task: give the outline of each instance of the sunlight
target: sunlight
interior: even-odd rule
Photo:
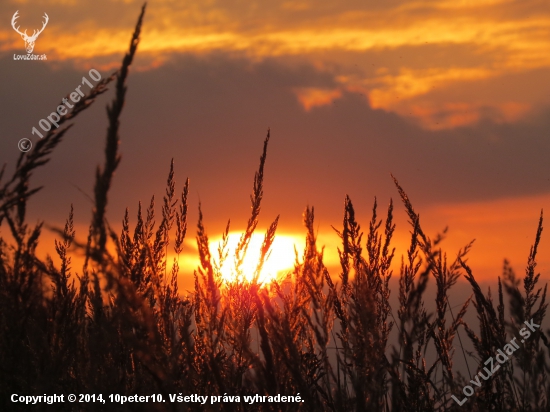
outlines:
[[[295,257],[294,248],[296,244],[299,253],[303,253],[304,242],[303,239],[289,235],[276,235],[271,249],[271,253],[264,265],[260,273],[258,283],[268,283],[276,279],[283,273],[290,270],[294,267]],[[252,237],[242,267],[242,274],[246,280],[251,281],[254,276],[259,258],[262,245],[264,238],[264,234],[260,233],[255,233]],[[222,279],[227,282],[233,282],[237,277],[235,270],[235,250],[239,242],[241,234],[240,232],[230,232],[228,236],[227,249],[227,257],[221,268]],[[217,237],[211,241],[210,246],[212,256],[215,257],[215,261],[218,262],[219,258],[218,248],[221,241],[221,237]]]

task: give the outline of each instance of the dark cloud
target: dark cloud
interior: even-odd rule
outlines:
[[[230,217],[244,222],[249,210],[249,194],[266,130],[271,126],[272,140],[267,162],[264,216],[268,219],[283,213],[283,224],[298,225],[305,204],[315,205],[325,223],[338,223],[344,195],[349,193],[356,202],[369,208],[375,195],[384,203],[390,197],[397,197],[389,173],[397,177],[417,204],[474,201],[546,193],[550,192],[550,169],[548,165],[550,118],[547,110],[538,116],[513,124],[497,124],[485,119],[474,126],[440,131],[426,131],[395,114],[369,108],[366,98],[358,94],[346,93],[331,104],[306,111],[299,104],[293,91],[296,87],[332,88],[336,84],[332,76],[305,65],[294,68],[284,67],[272,61],[255,64],[242,60],[229,59],[220,54],[202,58],[183,56],[156,70],[131,73],[121,129],[123,160],[116,176],[110,200],[110,219],[119,222],[127,205],[135,212],[138,199],[147,202],[153,193],[160,201],[171,157],[175,158],[179,186],[187,176],[191,178],[192,202],[202,201],[207,218],[218,223]],[[90,213],[90,204],[75,186],[91,194],[95,166],[102,161],[102,147],[106,128],[105,103],[112,97],[103,95],[90,110],[82,114],[49,164],[35,175],[34,184],[47,186],[33,201],[31,211],[36,216],[61,220],[66,216],[71,202],[75,203],[77,218],[86,221]],[[0,160],[13,166],[18,153],[16,144],[21,137],[30,137],[30,129],[55,108],[60,98],[80,84],[85,73],[68,68],[51,71],[47,65],[3,59],[0,64],[4,79],[0,86],[2,122],[0,126]]]

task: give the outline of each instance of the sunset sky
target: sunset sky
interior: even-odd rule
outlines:
[[[490,280],[500,274],[503,258],[508,258],[518,273],[522,274],[542,208],[550,219],[550,3],[546,0],[421,0],[417,1],[331,0],[263,1],[213,0],[193,1],[159,0],[148,2],[140,44],[129,79],[127,99],[122,118],[120,151],[123,157],[109,198],[108,219],[117,228],[127,206],[135,223],[138,200],[146,204],[154,193],[159,207],[171,158],[175,159],[178,189],[190,177],[190,250],[193,243],[198,203],[200,199],[210,237],[218,238],[230,217],[233,230],[242,230],[248,218],[252,182],[268,126],[272,136],[267,158],[264,202],[260,222],[263,231],[280,213],[279,234],[300,240],[304,235],[300,216],[307,205],[315,207],[320,243],[327,245],[327,264],[337,266],[336,237],[330,226],[341,227],[344,196],[350,194],[363,227],[367,227],[375,195],[383,217],[390,198],[396,205],[398,255],[403,253],[410,231],[390,173],[394,175],[409,195],[427,233],[433,236],[449,225],[446,249],[451,257],[471,239],[477,239],[469,262],[476,273]],[[17,142],[24,137],[36,141],[30,130],[58,106],[60,100],[77,87],[93,67],[105,77],[121,64],[142,3],[130,0],[105,1],[47,0],[39,1],[9,0],[0,2],[0,160],[12,170],[18,155]],[[113,96],[110,91],[79,117],[49,164],[34,175],[33,184],[46,186],[30,203],[31,221],[46,220],[48,224],[62,225],[73,202],[79,238],[85,239],[92,205],[83,193],[92,196],[95,167],[103,162],[103,146],[107,122],[104,108]],[[12,15],[18,10],[20,30],[40,28],[46,12],[50,22],[37,39],[34,54],[47,54],[47,61],[15,61],[13,55],[26,54],[24,42],[11,26]],[[540,249],[539,270],[550,279],[550,233],[545,231]],[[51,234],[44,232],[44,241],[53,242]]]

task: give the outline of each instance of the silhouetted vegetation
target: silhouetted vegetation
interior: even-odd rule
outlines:
[[[394,180],[411,225],[411,241],[401,260],[397,308],[390,307],[390,281],[395,251],[391,243],[395,228],[391,201],[384,219],[379,217],[376,200],[365,233],[361,229],[350,197],[345,198],[343,224],[339,228],[341,273],[332,276],[323,262],[323,249],[317,246],[312,206],[304,211],[306,248],[284,280],[261,286],[257,280],[275,237],[278,218],[268,227],[253,280],[244,275],[242,265],[261,210],[269,130],[254,180],[251,201],[251,215],[231,263],[227,256],[228,223],[217,257],[212,257],[200,205],[196,236],[200,260],[193,293],[184,297],[178,288],[179,260],[188,228],[188,179],[177,191],[172,161],[159,217],[153,198],[146,209],[139,205],[136,225],[131,228],[128,210],[123,218],[121,234],[114,231],[105,218],[112,177],[120,162],[118,126],[126,91],[125,81],[139,42],[144,6],[121,69],[98,85],[58,123],[63,124],[84,109],[115,80],[115,98],[108,108],[109,126],[107,134],[104,166],[97,168],[93,212],[87,242],[76,241],[72,209],[55,247],[61,263],[58,268],[50,258],[42,260],[35,255],[43,224],[31,226],[24,217],[28,200],[38,189],[29,188],[33,171],[44,165],[70,126],[50,131],[30,152],[21,154],[12,177],[0,180],[0,368],[1,411],[31,408],[10,402],[9,395],[80,394],[163,395],[166,403],[112,405],[61,403],[50,408],[57,410],[262,411],[550,411],[549,354],[548,331],[537,330],[498,372],[486,380],[461,407],[451,397],[464,398],[462,390],[485,366],[484,362],[507,344],[528,319],[541,325],[546,313],[547,287],[539,288],[536,270],[536,256],[542,230],[542,213],[523,281],[506,264],[496,297],[483,293],[465,259],[472,244],[466,245],[451,262],[441,247],[442,235],[431,239],[422,229],[419,217],[398,181]],[[240,396],[241,402],[206,404],[168,402],[169,394]],[[461,275],[471,284],[473,294],[455,314],[449,304],[449,293]],[[244,403],[244,395],[300,395],[304,403]],[[455,357],[474,358],[479,370],[471,370],[468,378],[456,372]],[[223,263],[232,265],[237,279],[233,282],[222,282],[220,267]],[[72,269],[71,256],[74,250],[85,251],[83,270]],[[477,312],[479,324],[467,325],[463,319],[470,305]],[[459,330],[473,342],[474,353],[467,352],[460,341]],[[426,286],[435,280],[436,296],[426,297]],[[435,312],[430,314],[425,305],[426,299],[435,299]],[[427,359],[427,353],[436,354],[434,362]],[[509,315],[505,311],[505,294],[508,299]],[[171,247],[177,257],[169,260]],[[390,334],[398,337],[392,344]]]

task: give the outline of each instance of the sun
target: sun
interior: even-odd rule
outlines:
[[[295,246],[299,251],[302,250],[304,241],[297,237],[290,235],[276,235],[271,248],[271,254],[265,263],[259,275],[258,282],[262,284],[267,284],[276,279],[281,275],[294,267],[295,259]],[[243,262],[242,268],[242,274],[246,280],[251,281],[253,280],[260,254],[262,244],[264,239],[264,235],[259,233],[254,233],[251,238],[247,253]],[[241,233],[237,232],[230,232],[228,236],[227,247],[228,254],[226,259],[220,270],[222,279],[227,282],[233,282],[238,278],[234,268],[235,256],[235,251],[240,239]],[[218,256],[218,248],[222,238],[213,239],[210,244],[210,248],[212,256]]]

